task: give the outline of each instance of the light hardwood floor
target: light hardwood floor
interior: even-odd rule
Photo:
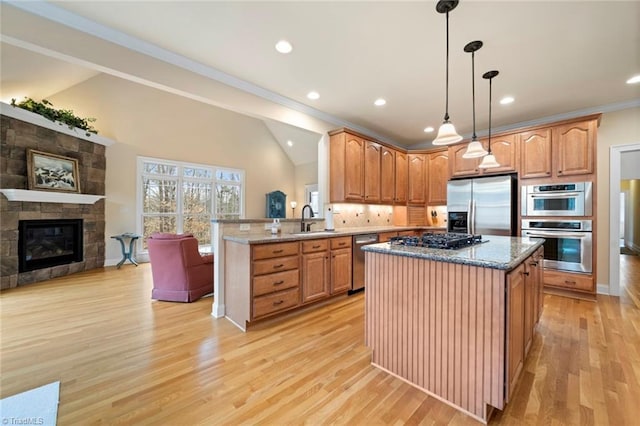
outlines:
[[[367,424],[473,424],[477,422],[370,365],[370,352],[364,345],[363,295],[352,296],[330,305],[241,333],[228,320],[211,318],[211,297],[189,304],[150,301],[151,275],[148,263],[136,268],[130,264],[119,270],[107,268],[3,292],[0,296],[1,322],[0,396],[7,396],[60,379],[61,385],[58,424],[160,424],[164,425],[219,424]],[[639,425],[640,419],[640,257],[623,256],[624,295],[618,299],[599,295],[597,303],[547,295],[544,310],[520,384],[510,405],[490,421],[495,424]]]

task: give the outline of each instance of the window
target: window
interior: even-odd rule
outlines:
[[[205,248],[211,244],[211,229],[210,220],[212,216],[227,219],[240,219],[243,213],[243,203],[244,171],[205,165],[191,164],[139,157],[138,161],[139,203],[138,213],[139,222],[138,226],[143,236],[143,249],[147,251],[146,238],[155,232],[180,233],[192,233],[198,240],[201,247]]]

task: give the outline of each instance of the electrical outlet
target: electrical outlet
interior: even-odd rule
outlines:
[[[249,231],[251,227],[250,228],[250,224],[246,223],[241,223],[239,228],[241,232],[242,231]]]

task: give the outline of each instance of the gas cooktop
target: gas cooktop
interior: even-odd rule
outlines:
[[[483,242],[481,235],[476,235],[457,233],[425,233],[421,236],[411,236],[393,237],[389,240],[391,245],[396,245],[422,247],[440,249],[458,249],[478,244]]]

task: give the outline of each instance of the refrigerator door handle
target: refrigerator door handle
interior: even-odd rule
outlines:
[[[469,199],[468,206],[467,227],[467,232],[468,234],[472,234],[473,223],[474,219],[473,205],[473,201]]]

